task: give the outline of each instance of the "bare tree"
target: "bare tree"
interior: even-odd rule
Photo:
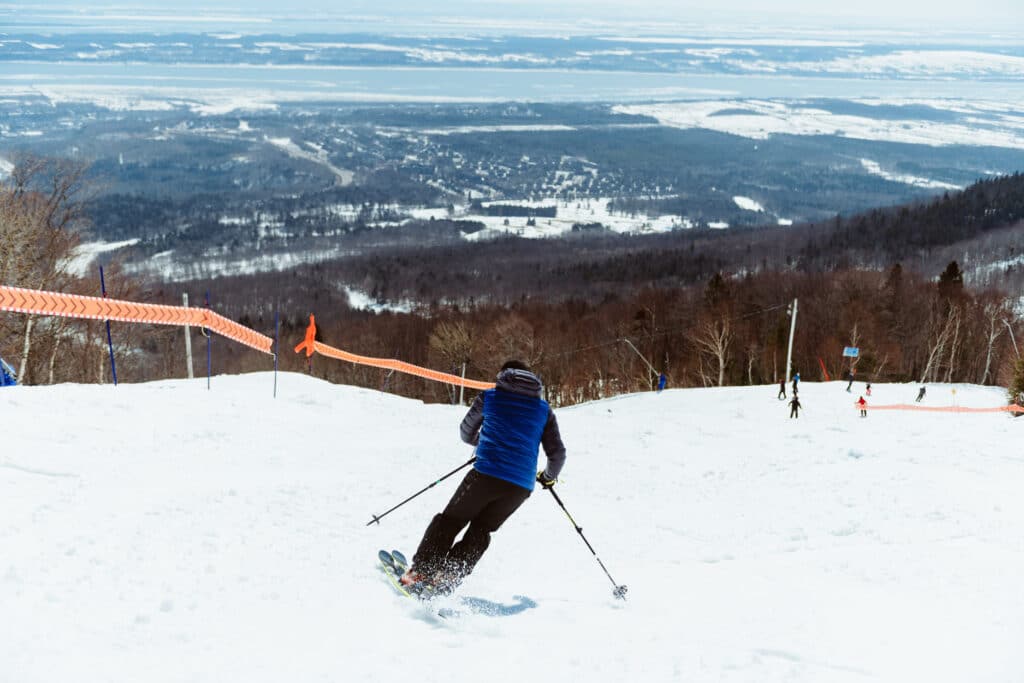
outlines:
[[[440,356],[445,366],[450,366],[454,372],[458,372],[461,367],[463,377],[467,364],[472,357],[473,347],[473,338],[470,328],[464,323],[460,321],[453,322],[442,320],[435,326],[428,339],[428,344],[431,351]],[[457,400],[457,396],[461,402],[461,396],[457,387],[451,385],[448,389],[453,403]]]
[[[516,313],[509,313],[498,319],[485,334],[481,346],[484,358],[482,359],[485,365],[497,370],[505,360],[514,358],[522,360],[532,367],[538,365],[544,357],[541,340],[536,336],[533,325],[524,317]]]
[[[957,306],[953,306],[950,312],[950,320],[953,325],[952,338],[950,344],[949,358],[945,380],[948,383],[953,381],[953,377],[956,367],[957,355],[960,339],[960,335],[963,317],[962,310]]]
[[[85,166],[77,163],[26,156],[18,159],[7,182],[0,187],[0,281],[16,286],[54,291],[68,291],[78,279],[71,271],[71,265],[79,239],[78,232],[86,223],[83,200]],[[36,316],[26,315],[19,333],[21,344],[18,380],[23,383],[29,366]],[[47,325],[47,334],[63,335],[65,327],[61,325]]]
[[[988,330],[986,336],[986,354],[984,368],[979,383],[984,385],[989,377],[993,352],[996,342],[1004,331],[1003,322],[1007,314],[1005,303],[1001,301],[990,301],[984,305],[983,310],[985,319],[988,323]]]
[[[724,386],[729,350],[732,339],[732,333],[729,318],[720,319],[704,318],[697,325],[696,330],[688,336],[698,349],[701,355],[710,355],[718,364],[718,379],[717,386]]]
[[[930,324],[931,332],[928,343],[928,358],[921,376],[920,382],[924,383],[931,377],[933,382],[937,373],[941,358],[944,356],[946,348],[954,334],[954,330],[959,324],[959,308],[952,307],[945,319],[941,319],[937,310],[933,308]]]
[[[438,353],[448,362],[452,364],[459,364],[467,362],[472,356],[474,341],[471,330],[466,324],[460,321],[453,322],[443,321],[435,326],[429,337],[429,345],[431,349]]]
[[[755,384],[754,380],[753,371],[760,352],[759,344],[755,343],[749,343],[746,350],[747,356],[747,383],[751,386]]]

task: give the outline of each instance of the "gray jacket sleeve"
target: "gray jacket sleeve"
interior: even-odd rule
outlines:
[[[561,438],[558,424],[553,411],[549,410],[548,419],[543,432],[541,442],[547,457],[547,465],[544,471],[545,477],[556,480],[563,467],[566,457],[566,450]]]
[[[479,394],[474,400],[469,410],[460,424],[460,436],[462,441],[470,445],[477,446],[479,439],[479,434],[483,420],[483,395]]]

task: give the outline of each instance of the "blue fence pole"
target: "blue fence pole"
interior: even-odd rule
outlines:
[[[274,355],[274,382],[273,397],[276,398],[277,379],[279,350],[279,311],[275,311],[275,332]]]
[[[113,351],[110,324],[109,320],[106,320],[106,330],[108,341],[109,356],[110,358],[113,383],[115,387],[118,384],[116,370],[115,356]],[[103,267],[100,265],[101,289],[102,295],[104,299],[107,298],[107,293],[105,287],[105,281]]]
[[[207,339],[207,355],[208,377],[207,388],[210,389],[210,383],[212,371],[211,340],[212,335],[210,330],[208,328],[204,328],[204,334]],[[210,295],[208,289],[205,294],[205,302],[207,309],[210,309]]]

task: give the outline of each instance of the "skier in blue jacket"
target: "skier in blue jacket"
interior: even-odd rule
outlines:
[[[461,440],[477,447],[474,468],[467,474],[442,512],[434,516],[427,528],[413,558],[412,565],[400,579],[403,585],[427,587],[439,592],[449,592],[470,574],[488,547],[491,535],[531,494],[537,481],[546,489],[554,485],[565,461],[565,450],[554,413],[541,396],[542,382],[523,362],[511,360],[504,364],[497,376],[496,388],[487,390],[476,397],[460,426]],[[542,444],[547,458],[546,467],[537,473],[538,450]],[[457,543],[454,539],[468,524],[468,529]]]

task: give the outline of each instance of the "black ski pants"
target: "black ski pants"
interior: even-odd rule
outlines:
[[[506,481],[471,470],[465,477],[444,510],[435,516],[427,528],[413,558],[415,570],[429,576],[441,572],[456,582],[469,575],[488,547],[491,535],[531,495],[531,491]],[[468,525],[468,530],[456,544],[455,537]]]

